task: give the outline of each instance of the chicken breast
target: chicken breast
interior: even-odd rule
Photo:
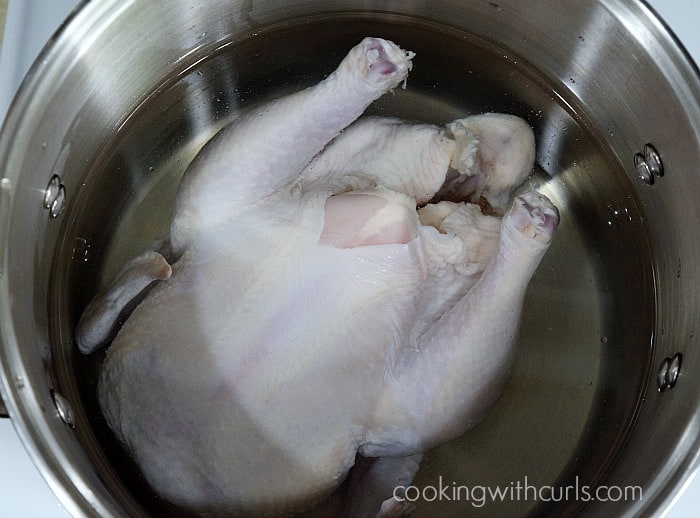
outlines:
[[[325,498],[344,480],[358,456],[387,459],[383,466],[416,472],[418,454],[473,427],[494,403],[511,371],[520,314],[527,284],[549,245],[559,216],[547,198],[532,191],[510,201],[511,193],[529,174],[534,162],[534,135],[525,122],[510,115],[486,114],[465,118],[440,127],[385,118],[358,118],[372,101],[405,81],[414,55],[383,39],[366,38],[318,85],[249,111],[216,135],[193,161],[180,188],[171,233],[174,264],[152,250],[133,260],[85,310],[75,334],[81,352],[88,353],[113,338],[99,380],[99,402],[109,426],[133,456],[153,489],[166,500],[200,514],[251,513],[258,515],[305,510]],[[430,203],[450,172],[465,200]],[[125,305],[157,280],[118,331],[114,326]]]

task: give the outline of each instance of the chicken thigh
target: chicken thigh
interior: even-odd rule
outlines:
[[[171,265],[153,250],[131,261],[110,285],[87,306],[77,328],[76,341],[85,354],[112,339],[99,379],[99,402],[109,426],[133,456],[154,491],[172,503],[200,514],[252,513],[256,515],[300,511],[324,499],[345,479],[357,456],[395,458],[414,456],[463,433],[480,419],[497,398],[511,371],[520,312],[529,280],[549,246],[559,215],[547,198],[532,191],[510,200],[512,190],[526,179],[534,163],[534,136],[525,122],[510,115],[485,114],[454,121],[443,128],[386,118],[358,118],[372,101],[405,81],[414,55],[383,39],[366,38],[349,52],[336,71],[316,86],[253,109],[225,128],[202,149],[184,177],[176,204],[170,239],[176,261]],[[459,178],[465,202],[431,202],[450,172]],[[150,285],[150,290],[117,331],[118,316],[135,296]],[[492,208],[485,214],[476,202]]]

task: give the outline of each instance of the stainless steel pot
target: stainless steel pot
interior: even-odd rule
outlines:
[[[39,468],[67,509],[77,515],[111,516],[166,512],[169,508],[152,495],[104,428],[94,399],[94,378],[100,359],[79,357],[72,340],[73,326],[87,300],[124,260],[167,232],[173,195],[185,166],[206,139],[248,105],[319,80],[349,45],[367,32],[388,37],[418,53],[408,89],[375,105],[374,111],[436,122],[473,111],[510,111],[529,119],[538,137],[538,170],[532,179],[562,208],[563,224],[555,245],[533,280],[523,321],[520,356],[513,380],[488,419],[461,439],[430,452],[415,482],[419,487],[434,484],[439,477],[459,485],[507,486],[528,477],[530,485],[640,486],[644,499],[587,502],[582,498],[493,502],[480,508],[472,502],[419,502],[419,513],[451,515],[636,515],[663,512],[700,462],[700,392],[698,334],[700,330],[700,211],[696,200],[700,192],[700,84],[696,67],[647,4],[635,0],[347,1],[93,0],[75,12],[39,57],[21,88],[0,133],[0,283],[2,395],[17,430]]]

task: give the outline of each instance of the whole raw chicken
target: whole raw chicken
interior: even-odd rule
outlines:
[[[413,477],[421,452],[461,434],[480,419],[497,398],[511,371],[520,313],[527,284],[548,247],[559,215],[547,198],[531,191],[510,201],[512,191],[529,175],[534,163],[534,136],[524,121],[510,115],[486,114],[455,121],[443,128],[386,118],[358,118],[370,103],[406,79],[414,55],[383,39],[366,38],[350,51],[337,70],[316,86],[259,107],[233,121],[206,145],[186,172],[177,200],[170,239],[175,261],[171,266],[154,250],[134,259],[86,309],[75,333],[81,352],[88,353],[111,339],[120,313],[145,288],[159,279],[118,331],[108,351],[99,382],[99,402],[109,426],[130,451],[154,490],[172,503],[200,514],[296,512],[322,502],[346,477],[357,458],[378,458],[365,472],[366,487],[389,489],[372,512],[387,515],[402,508],[390,488]],[[464,196],[464,202],[429,203],[449,175]]]

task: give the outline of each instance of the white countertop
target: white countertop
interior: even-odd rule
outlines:
[[[3,117],[12,94],[43,45],[65,17],[78,2],[74,0],[8,0],[8,17],[0,55],[0,118]],[[9,420],[0,420],[0,504],[2,508],[2,516],[13,518],[64,518],[69,516],[56,499],[27,456]],[[700,31],[697,24],[700,19],[700,3],[696,0],[649,0],[651,4],[668,23],[695,59],[700,62]],[[696,477],[688,486],[675,505],[667,514],[667,518],[693,518],[700,515],[700,477]]]

